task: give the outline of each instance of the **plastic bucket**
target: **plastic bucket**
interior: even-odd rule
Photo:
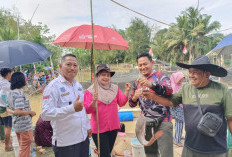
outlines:
[[[91,157],[98,157],[97,152],[96,154],[95,149],[97,149],[95,144],[92,138],[90,141],[90,143]]]
[[[122,121],[133,121],[133,112],[129,111],[127,112],[119,112],[119,120]]]
[[[129,150],[125,150],[124,153],[124,157],[131,157],[131,152]]]
[[[13,131],[12,131],[11,135],[13,140],[12,141],[12,145],[14,150],[15,156],[16,157],[18,157],[19,149],[19,145],[16,133]]]
[[[132,152],[133,157],[146,157],[145,153],[144,146],[140,144],[137,138],[135,138],[131,140]]]

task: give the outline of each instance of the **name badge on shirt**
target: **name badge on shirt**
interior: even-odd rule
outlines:
[[[66,96],[70,94],[69,92],[65,93],[60,96],[62,97]]]

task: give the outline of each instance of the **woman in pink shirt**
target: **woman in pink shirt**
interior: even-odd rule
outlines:
[[[96,146],[97,146],[97,130],[96,109],[96,105],[98,105],[99,124],[100,142],[100,157],[110,157],[111,152],[113,148],[116,138],[118,129],[120,129],[120,124],[118,114],[118,105],[121,107],[127,103],[128,99],[129,91],[131,88],[131,84],[126,82],[125,86],[125,90],[124,95],[120,90],[117,85],[110,83],[111,78],[116,72],[111,71],[108,64],[100,64],[97,68],[96,77],[97,75],[97,91],[95,94],[94,85],[92,85],[85,91],[84,96],[84,105],[88,114],[92,114],[91,117],[91,128],[93,133],[92,137]]]

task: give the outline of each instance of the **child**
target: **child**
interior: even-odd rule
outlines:
[[[8,95],[8,102],[9,108],[11,108],[14,112],[13,111],[12,121],[13,127],[16,133],[19,143],[19,153],[18,157],[30,157],[31,144],[33,140],[32,119],[32,117],[36,115],[36,114],[33,110],[32,112],[30,106],[29,101],[25,96],[22,89],[26,84],[24,74],[20,72],[14,72],[11,78],[11,90]]]
[[[181,103],[179,106],[175,107],[171,107],[171,111],[172,115],[175,120],[175,129],[174,144],[175,144],[180,147],[184,146],[183,145],[181,142],[182,132],[184,123],[184,119],[183,106]],[[176,72],[171,75],[171,78],[170,78],[173,91],[173,94],[177,92],[182,86],[182,82],[183,82],[185,78],[183,73],[181,72]]]

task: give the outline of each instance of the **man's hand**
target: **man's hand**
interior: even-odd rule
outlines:
[[[87,132],[88,134],[89,139],[92,135],[92,130],[90,128]]]
[[[36,115],[36,112],[32,111],[29,111],[29,115],[32,117]]]
[[[125,91],[128,91],[129,92],[131,88],[132,87],[130,83],[126,83],[125,86]]]
[[[133,95],[132,101],[136,102],[138,98],[142,95],[142,90],[140,89],[136,89],[135,92],[134,97]]]
[[[77,98],[74,102],[74,108],[76,112],[78,112],[82,110],[83,108],[83,103],[84,102],[80,101],[79,102],[80,96],[79,94]]]
[[[91,107],[96,108],[98,97],[98,93],[94,93],[92,98]]]
[[[145,78],[141,78],[137,79],[137,80],[140,85],[140,86],[144,86],[150,88],[152,88],[152,82],[149,81]]]
[[[149,91],[143,91],[142,93],[143,97],[149,99],[154,100],[154,98],[155,94]]]

